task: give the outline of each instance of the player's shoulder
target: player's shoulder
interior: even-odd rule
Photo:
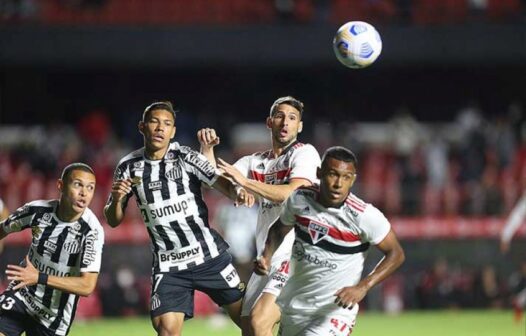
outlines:
[[[92,229],[95,229],[99,231],[103,231],[103,228],[98,218],[95,214],[90,208],[86,208],[83,213],[81,217],[84,222]]]
[[[292,195],[293,195],[294,199],[303,198],[317,199],[319,194],[319,186],[315,184],[314,185],[308,186],[302,186],[298,188],[294,191]]]
[[[308,143],[296,142],[298,143],[294,144],[290,150],[290,155],[299,155],[303,156],[307,155],[311,157],[316,158],[319,160],[320,157],[318,152],[314,146],[312,144]]]
[[[246,156],[244,156],[252,159],[253,158],[257,159],[262,160],[272,157],[272,151],[271,149],[267,149],[269,150],[255,152],[255,153]]]
[[[371,204],[366,202],[351,192],[348,196],[345,201],[345,206],[355,217],[360,215],[361,217],[365,213],[368,208],[371,207]]]
[[[31,201],[25,204],[22,208],[22,209],[26,209],[28,213],[31,212],[35,213],[38,212],[50,212],[54,210],[57,206],[58,204],[58,200],[54,199],[50,199],[52,200],[37,200]]]
[[[124,167],[131,163],[143,158],[144,156],[144,147],[139,149],[138,149],[131,152],[126,155],[122,158],[121,159],[116,167],[120,168]]]

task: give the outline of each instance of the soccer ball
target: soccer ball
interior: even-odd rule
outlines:
[[[341,26],[338,30],[333,41],[333,50],[338,60],[344,65],[349,68],[358,69],[366,67],[370,65],[377,59],[381,52],[382,48],[382,42],[379,34],[373,26],[365,22],[359,21],[350,21]]]

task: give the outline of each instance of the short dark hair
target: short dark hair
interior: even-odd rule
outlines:
[[[72,163],[65,167],[63,170],[60,178],[62,181],[66,181],[66,179],[70,176],[72,171],[77,170],[79,170],[93,174],[95,177],[95,174],[92,168],[88,165],[84,163],[76,162],[77,163]]]
[[[174,108],[173,104],[169,101],[156,101],[158,102],[154,102],[146,107],[143,113],[142,118],[143,123],[147,118],[149,113],[155,110],[164,110],[169,111],[173,116],[175,121],[175,117],[177,112]]]
[[[304,107],[304,104],[299,100],[291,96],[285,96],[277,99],[272,105],[270,109],[270,117],[272,117],[275,113],[279,105],[284,104],[290,105],[298,110],[300,114],[300,118],[302,118],[303,111]]]
[[[356,168],[357,163],[357,159],[354,153],[350,150],[344,147],[340,146],[335,146],[327,149],[323,155],[322,160],[322,167],[328,158],[332,158],[340,161],[353,163],[354,167]]]

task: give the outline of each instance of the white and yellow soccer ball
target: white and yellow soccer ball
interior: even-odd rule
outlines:
[[[355,69],[365,68],[373,63],[380,56],[382,49],[382,43],[380,35],[376,29],[371,24],[360,21],[350,21],[341,26],[335,35],[333,42],[333,50],[338,60],[347,67]]]

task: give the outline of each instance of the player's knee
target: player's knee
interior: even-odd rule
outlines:
[[[155,319],[157,320],[152,320],[152,324],[157,333],[158,336],[180,336],[182,335],[181,331],[181,327],[176,324],[178,323],[169,323],[169,322],[162,319]]]

